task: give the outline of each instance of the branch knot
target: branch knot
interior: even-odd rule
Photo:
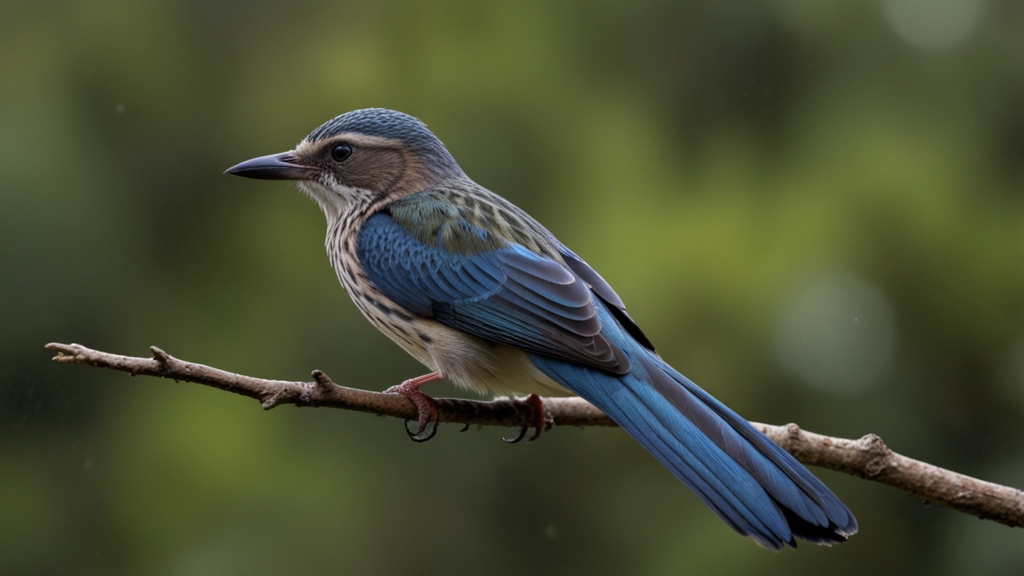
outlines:
[[[884,472],[888,466],[889,458],[892,453],[877,434],[867,434],[858,441],[863,447],[864,452],[871,455],[865,466],[864,471],[867,478],[875,478]]]
[[[325,373],[319,370],[312,371],[312,376],[316,385],[321,392],[329,392],[333,387],[337,386]]]
[[[277,406],[281,402],[283,394],[280,392],[273,392],[265,395],[261,401],[261,405],[264,410],[269,410]]]
[[[161,349],[155,346],[151,346],[150,350],[153,355],[154,359],[159,363],[163,365],[170,363],[171,357],[165,352]]]

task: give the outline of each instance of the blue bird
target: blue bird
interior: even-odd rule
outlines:
[[[364,109],[343,114],[319,126],[292,151],[248,160],[226,172],[251,178],[292,180],[320,205],[327,218],[326,250],[340,281],[364,317],[432,372],[390,390],[408,396],[420,410],[418,439],[436,418],[435,404],[418,387],[439,378],[478,393],[531,395],[579,395],[604,411],[700,497],[730,528],[775,551],[802,539],[819,544],[843,542],[858,529],[854,516],[841,501],[803,466],[746,421],[663,361],[613,289],[584,261],[521,209],[470,180],[441,142],[418,118],[386,109]]]

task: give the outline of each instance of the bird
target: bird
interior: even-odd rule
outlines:
[[[732,529],[771,551],[797,545],[797,539],[824,545],[844,542],[859,529],[853,514],[820,480],[752,425],[666,363],[608,283],[580,257],[522,209],[470,179],[438,137],[419,119],[398,111],[374,108],[349,111],[320,125],[289,151],[251,159],[229,168],[226,173],[256,179],[294,181],[298,188],[318,203],[327,218],[326,251],[340,283],[368,321],[431,371],[387,390],[410,398],[420,413],[414,439],[423,439],[432,421],[436,430],[436,404],[418,387],[438,379],[484,395],[522,395],[542,410],[539,395],[578,395],[605,412],[706,503]]]

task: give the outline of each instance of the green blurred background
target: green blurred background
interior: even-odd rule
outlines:
[[[1024,487],[1024,4],[1010,0],[886,0],[879,2],[473,2],[446,0],[355,2],[93,1],[0,0],[0,571],[4,574],[865,574],[1020,574],[1024,569],[1024,532],[935,507],[879,484],[815,470],[857,514],[862,532],[844,546],[769,553],[740,538],[619,429],[558,429],[532,444],[504,445],[500,428],[466,432],[447,425],[426,445],[409,442],[398,421],[333,410],[284,407],[264,413],[254,401],[211,389],[49,361],[46,342],[73,342],[133,356],[155,344],[182,358],[260,377],[300,380],[320,368],[340,383],[381,390],[423,370],[361,318],[339,286],[323,252],[324,216],[289,185],[230,178],[220,172],[244,158],[287,150],[321,122],[351,109],[381,105],[420,116],[442,138],[470,176],[529,211],[605,276],[670,362],[748,418],[849,437],[875,432],[902,453],[990,480]],[[453,394],[439,383],[429,393]]]

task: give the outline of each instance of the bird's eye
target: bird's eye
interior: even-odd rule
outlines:
[[[345,144],[339,144],[332,148],[331,153],[332,159],[337,162],[342,162],[349,158],[353,152],[352,146]]]

